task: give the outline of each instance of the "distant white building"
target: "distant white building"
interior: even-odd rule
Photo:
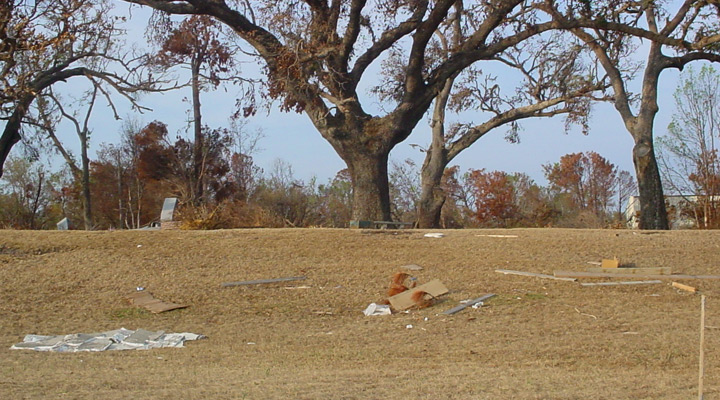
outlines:
[[[665,197],[666,206],[671,229],[691,229],[697,226],[695,219],[682,212],[684,210],[692,209],[694,203],[698,202],[698,196],[691,196],[674,195]],[[637,229],[639,225],[640,204],[638,196],[630,196],[628,200],[628,204],[625,210],[625,215],[628,228]],[[712,196],[711,201],[720,202],[720,196]]]

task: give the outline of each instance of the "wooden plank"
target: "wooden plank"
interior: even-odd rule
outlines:
[[[577,278],[632,278],[655,279],[720,279],[720,275],[685,275],[681,274],[661,275],[635,275],[631,274],[609,273],[582,272],[572,271],[554,271],[554,277]]]
[[[578,279],[566,277],[559,277],[551,275],[519,271],[500,269],[494,271],[496,272],[508,275],[515,275],[535,277],[546,279],[549,279],[565,281],[570,281],[574,282]]]
[[[189,306],[177,303],[167,302],[157,299],[150,293],[145,291],[129,294],[126,298],[134,305],[145,308],[153,313],[159,313],[176,309],[186,308]]]
[[[676,282],[672,282],[672,286],[678,289],[684,290],[692,293],[696,293],[697,289],[693,287]]]
[[[303,280],[307,278],[304,276],[300,276],[298,277],[291,277],[271,279],[263,279],[246,281],[222,283],[222,287],[239,286],[247,285],[266,284],[271,283],[292,281]]]
[[[468,307],[470,307],[485,300],[495,296],[495,294],[488,294],[472,300],[468,302],[457,306],[441,313],[447,315],[452,315],[458,312],[463,310]]]
[[[600,268],[590,267],[592,268],[587,268],[587,272],[618,274],[648,275],[668,275],[672,274],[672,267],[660,267],[638,268]]]
[[[664,283],[660,280],[650,280],[646,281],[634,281],[612,282],[605,282],[585,283],[581,283],[581,286],[608,286],[627,285],[631,285],[654,284],[659,284]]]

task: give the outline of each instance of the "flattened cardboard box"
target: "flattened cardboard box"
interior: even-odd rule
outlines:
[[[159,313],[176,309],[186,308],[189,306],[175,303],[165,302],[161,300],[154,298],[151,293],[143,291],[134,293],[127,296],[127,299],[134,305],[145,308],[153,313]]]
[[[415,304],[411,298],[412,294],[418,291],[424,291],[435,297],[448,293],[448,290],[440,280],[436,279],[427,283],[393,296],[388,299],[393,309],[401,311],[413,307]]]

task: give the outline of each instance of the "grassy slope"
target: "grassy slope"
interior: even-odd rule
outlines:
[[[683,231],[645,234],[629,231],[539,229],[491,231],[470,230],[448,231],[443,239],[423,238],[423,231],[364,231],[313,229],[211,231],[57,232],[0,231],[0,398],[239,398],[362,399],[366,398],[667,399],[690,398],[696,396],[699,310],[699,298],[664,285],[583,288],[573,283],[497,274],[495,268],[547,273],[557,269],[584,270],[588,262],[616,256],[639,267],[670,266],[679,274],[720,274],[720,232]],[[100,331],[121,328],[203,333],[209,339],[189,343],[185,349],[64,354],[8,350],[26,334],[59,334]],[[425,267],[415,274],[421,283],[439,277],[451,290],[446,302],[427,309],[385,317],[364,317],[361,312],[370,302],[381,300],[391,274],[407,263]],[[681,281],[701,288],[708,297],[706,348],[706,399],[720,394],[719,314],[720,281]],[[189,308],[155,315],[129,306],[122,298],[141,285],[161,299],[190,304]],[[480,310],[468,309],[451,317],[437,314],[459,302],[488,292],[499,294]],[[306,281],[247,287],[222,288],[221,282],[305,275]],[[489,238],[477,234],[517,234],[516,238]]]

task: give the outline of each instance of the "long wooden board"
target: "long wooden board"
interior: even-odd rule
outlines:
[[[457,306],[443,312],[441,314],[447,315],[451,315],[463,310],[468,307],[472,306],[485,300],[495,296],[495,294],[487,294],[481,297],[468,301],[467,303],[461,304]]]
[[[554,271],[554,277],[577,278],[628,278],[651,279],[720,279],[720,275],[683,275],[679,274],[663,275],[639,275],[631,274],[609,273],[581,272],[573,271]]]
[[[672,274],[672,267],[666,267],[634,268],[610,268],[592,267],[585,270],[588,272],[602,273],[619,274],[647,275],[668,275]]]
[[[301,276],[297,277],[291,277],[271,279],[265,279],[245,281],[235,282],[230,282],[222,283],[222,287],[239,286],[248,285],[263,284],[292,281],[301,280],[307,279],[305,276]]]
[[[655,284],[659,284],[664,283],[660,280],[649,280],[645,281],[633,281],[611,282],[603,282],[585,283],[581,283],[581,286],[609,286],[628,285],[632,285]]]
[[[570,281],[574,282],[578,279],[573,278],[563,277],[559,277],[551,275],[535,273],[521,271],[498,269],[494,272],[505,274],[525,276],[536,277],[545,279],[549,279],[565,281]]]

